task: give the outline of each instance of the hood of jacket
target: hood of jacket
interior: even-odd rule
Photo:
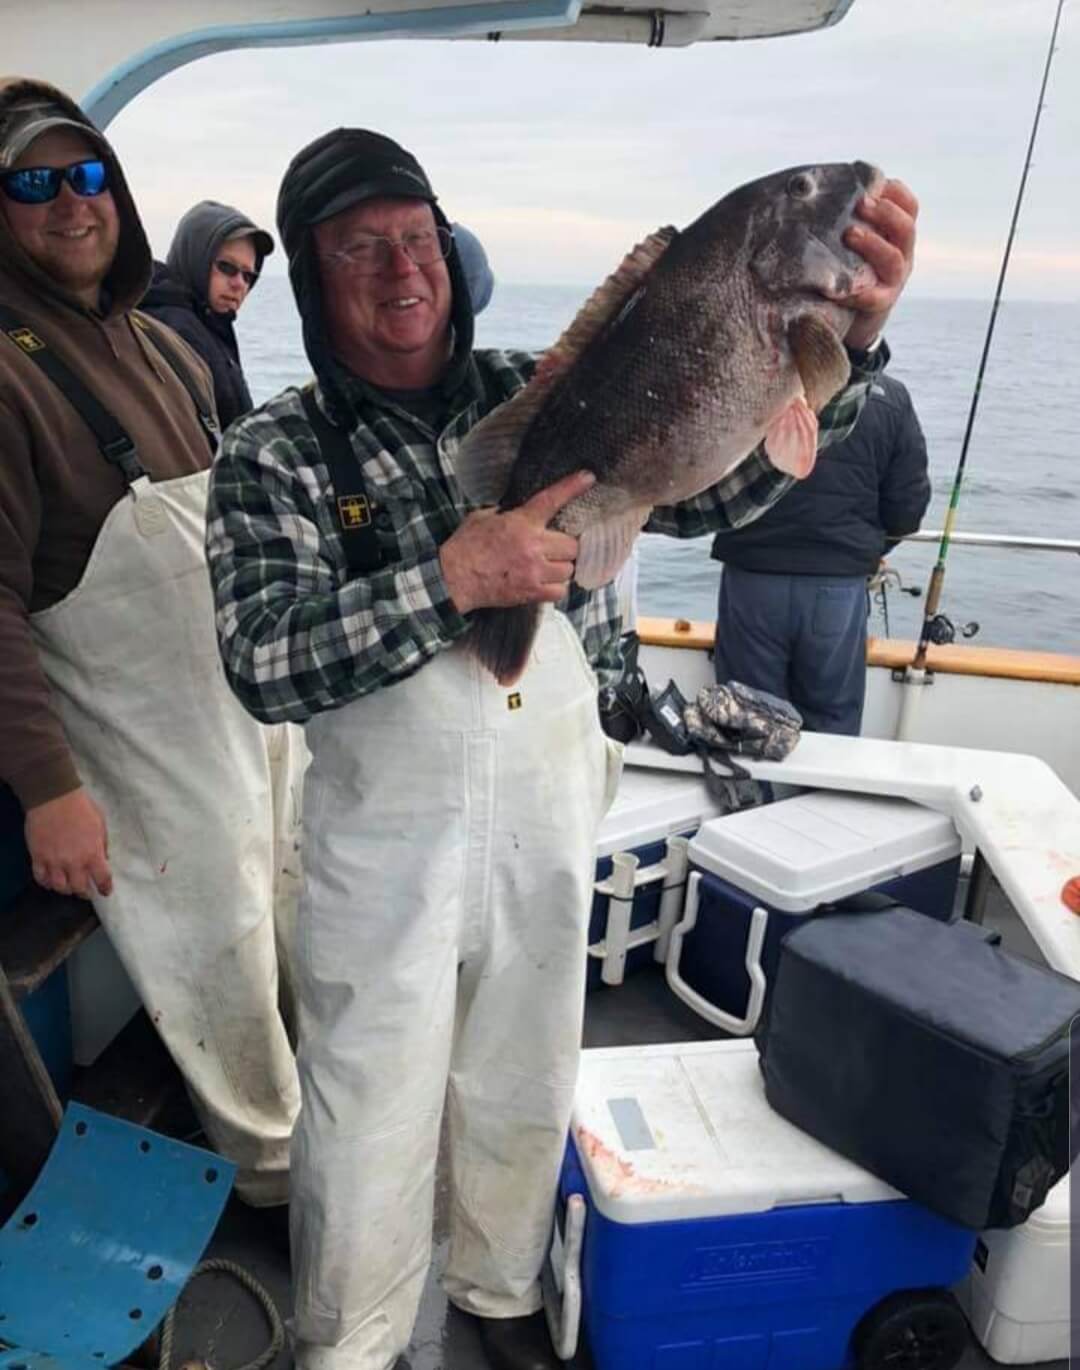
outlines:
[[[40,80],[16,77],[0,77],[0,131],[14,109],[29,101],[46,101],[57,106],[69,118],[88,129],[93,142],[100,147],[109,172],[109,188],[116,206],[119,220],[119,242],[113,262],[103,282],[107,316],[122,313],[136,306],[144,293],[151,276],[151,250],[129,188],[115,153],[102,134],[74,101],[54,86]],[[0,214],[0,287],[5,278],[37,295],[48,295],[80,310],[84,307],[73,295],[33,262],[10,232],[5,218]]]
[[[166,264],[155,260],[150,286],[140,304],[140,308],[180,308],[194,311],[197,307],[194,294],[173,275]]]
[[[339,379],[341,371],[325,331],[319,269],[314,250],[312,225],[331,203],[369,180],[364,151],[373,135],[365,130],[339,128],[312,142],[295,157],[286,172],[278,195],[277,228],[288,258],[290,280],[303,326],[303,341],[310,364],[332,408],[344,408]],[[459,387],[470,364],[474,332],[474,312],[462,263],[453,240],[447,262],[452,292],[451,323],[454,350],[440,381],[445,394],[452,395]],[[429,201],[438,225],[450,229],[449,221],[432,194]]]
[[[251,236],[256,256],[256,271],[261,270],[263,261],[273,250],[273,239],[245,215],[233,207],[214,201],[202,201],[190,208],[179,221],[165,262],[172,277],[190,292],[200,304],[206,305],[211,267],[223,243],[229,239],[241,236]]]

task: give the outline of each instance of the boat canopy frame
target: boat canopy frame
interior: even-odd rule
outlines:
[[[182,8],[162,0],[83,0],[74,23],[72,0],[39,0],[33,7],[16,0],[0,0],[0,21],[5,35],[5,67],[9,72],[47,79],[72,95],[103,130],[141,92],[171,72],[202,57],[233,50],[393,39],[539,39],[547,41],[637,42],[654,47],[784,36],[829,28],[844,17],[855,0],[667,0],[668,9],[651,0],[481,0],[278,0],[268,20],[266,0],[191,0]]]

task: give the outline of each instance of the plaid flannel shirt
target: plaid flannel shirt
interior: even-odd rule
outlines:
[[[452,418],[438,435],[374,388],[350,377],[344,396],[358,420],[350,436],[372,508],[384,565],[370,575],[349,575],[329,479],[296,389],[287,390],[229,427],[211,473],[206,548],[216,604],[217,633],[227,678],[244,707],[264,722],[301,721],[404,679],[467,632],[471,622],[454,607],[442,574],[438,550],[471,510],[454,474],[454,454],[464,436],[487,411],[528,382],[536,357],[521,352],[477,352],[451,408]],[[676,506],[655,508],[645,529],[685,539],[742,525],[760,514],[788,489],[792,480],[772,467],[759,448],[707,492]],[[619,609],[613,584],[588,592],[573,584],[560,606],[574,626],[602,685],[617,679],[621,666]],[[886,363],[885,348],[853,367],[851,382],[819,416],[819,448],[844,436],[855,423],[872,376]]]

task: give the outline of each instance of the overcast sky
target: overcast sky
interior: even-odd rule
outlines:
[[[996,279],[1035,107],[1056,0],[856,0],[847,17],[834,29],[792,38],[667,50],[586,44],[391,42],[232,53],[203,60],[166,77],[128,106],[110,126],[158,255],[163,255],[179,214],[200,198],[224,199],[271,227],[277,187],[290,157],[311,138],[342,124],[377,128],[410,147],[426,168],[447,212],[481,234],[501,281],[594,284],[634,241],[663,222],[683,225],[740,182],[799,162],[863,158],[906,180],[923,202],[914,295],[989,297]],[[1013,299],[1080,299],[1080,2],[1067,3],[1006,292]]]

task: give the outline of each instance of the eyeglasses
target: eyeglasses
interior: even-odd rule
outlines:
[[[0,188],[8,199],[17,203],[35,205],[47,203],[57,198],[65,181],[74,193],[85,198],[98,196],[108,189],[108,172],[105,162],[99,159],[81,161],[64,167],[43,167],[23,168],[0,173]]]
[[[325,260],[347,266],[359,275],[376,275],[387,269],[392,263],[394,250],[399,247],[414,265],[422,266],[431,264],[448,256],[453,237],[452,232],[445,227],[412,231],[399,239],[364,234],[342,249],[321,254]]]
[[[214,261],[214,268],[226,277],[231,279],[239,275],[249,289],[253,287],[259,278],[259,272],[246,269],[224,259]]]

